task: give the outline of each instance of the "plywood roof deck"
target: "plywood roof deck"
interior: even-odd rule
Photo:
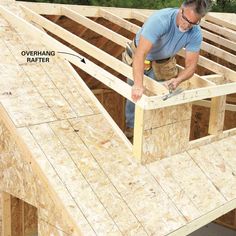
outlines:
[[[0,61],[1,70],[0,87],[1,114],[0,119],[1,183],[0,188],[39,208],[39,235],[90,235],[186,235],[236,207],[236,142],[235,129],[192,142],[188,149],[181,153],[143,166],[134,159],[130,144],[122,132],[95,98],[90,90],[68,62],[73,63],[92,76],[100,80],[126,97],[130,98],[130,87],[86,58],[86,65],[77,58],[66,55],[59,55],[50,58],[50,63],[26,63],[24,57],[20,54],[22,50],[62,50],[77,54],[42,31],[41,27],[62,36],[60,29],[53,23],[41,17],[37,14],[61,15],[70,11],[56,4],[24,3],[24,7],[12,3],[0,6],[0,47],[2,54]],[[163,87],[146,79],[146,83],[156,96],[147,97],[137,105],[148,109],[201,99],[207,97],[219,96],[235,92],[235,71],[208,61],[203,56],[199,61],[216,73],[225,72],[221,75],[215,75],[224,82],[218,86],[213,85],[211,81],[196,75],[199,79],[192,79],[192,86],[203,86],[202,90],[186,91],[185,96],[181,96],[165,104],[157,97],[166,91]],[[114,63],[113,68],[125,76],[131,75],[131,69],[111,56],[103,53],[98,49],[63,31],[66,38],[93,57],[106,63]],[[113,20],[122,21],[116,17],[145,19],[150,12],[125,9],[110,9],[116,16]],[[100,17],[98,7],[66,6],[88,17]],[[122,47],[127,39],[116,37]],[[38,14],[26,9],[30,6]],[[206,89],[205,85],[211,85]]]

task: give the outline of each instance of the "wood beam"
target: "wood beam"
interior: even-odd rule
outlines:
[[[203,37],[207,39],[220,45],[232,50],[236,51],[236,43],[227,39],[224,38],[218,35],[212,33],[204,29],[202,29],[202,31]]]
[[[236,72],[230,69],[215,62],[211,60],[200,55],[199,57],[198,64],[199,65],[212,71],[219,74],[223,74],[227,80],[236,81]],[[185,50],[183,49],[179,51],[178,55],[182,56],[180,57],[185,57]]]
[[[136,25],[128,21],[123,19],[124,18],[119,17],[116,15],[104,9],[100,8],[99,10],[99,14],[101,18],[102,17],[110,21],[115,24],[120,26],[126,29],[131,32],[136,34],[140,27],[139,27]]]
[[[199,100],[201,101],[197,101],[193,102],[193,106],[194,105],[210,108],[211,106],[211,101],[205,100]],[[226,102],[225,110],[230,111],[236,112],[236,105],[231,104],[227,104]]]
[[[136,19],[141,22],[145,22],[147,20],[148,16],[139,12],[140,11],[134,10],[131,12],[131,17],[135,19]]]
[[[206,21],[202,20],[201,22],[201,26],[209,30],[225,37],[232,41],[236,42],[236,32],[233,31],[222,27]]]
[[[137,106],[135,106],[135,117],[134,128],[133,145],[133,154],[137,161],[140,163],[142,162],[143,150],[143,139],[144,121],[144,110],[141,108]]]
[[[3,192],[2,193],[2,212],[2,235],[7,236],[12,236],[12,232],[11,227],[12,223],[11,214],[11,195],[7,193]]]
[[[101,35],[107,38],[121,46],[124,47],[129,40],[126,38],[120,35],[117,38],[117,33],[99,24],[74,11],[69,9],[69,8],[62,7],[61,9],[62,15],[64,15],[69,18],[78,23]]]
[[[72,33],[53,23],[23,6],[22,7],[29,19],[40,25],[49,31],[60,37],[74,46],[84,51],[89,55],[100,61],[104,64],[117,71],[122,74],[128,78],[133,79],[132,68],[124,63],[105,52],[73,34]],[[167,92],[167,89],[162,85],[153,80],[146,76],[144,76],[144,84],[146,88],[155,94],[162,94]],[[118,38],[121,35],[116,34]]]
[[[221,96],[229,94],[234,94],[236,90],[236,82],[232,83],[205,87],[192,90],[187,90],[168,99],[164,101],[163,102],[162,96],[155,96],[149,97],[145,99],[145,104],[144,109],[153,109],[170,106],[174,105],[187,103],[204,99],[214,97]]]
[[[235,30],[236,32],[236,24],[231,23],[223,19],[221,19],[212,15],[211,13],[210,13],[206,15],[205,18],[206,21],[209,21],[221,26],[228,28],[232,30]]]
[[[73,50],[61,43],[56,40],[41,30],[40,30],[25,20],[11,13],[11,12],[0,6],[0,12],[3,17],[8,20],[11,25],[16,26],[20,29],[27,33],[48,47],[57,52],[66,52],[66,54],[57,53],[57,56],[61,57],[69,61],[73,64],[77,66],[90,75],[100,81],[120,94],[127,99],[131,100],[131,86],[111,74],[103,69],[92,62],[86,59],[86,62],[84,63],[79,59],[84,57]],[[144,94],[141,99],[136,103],[143,108],[145,100],[148,97]],[[58,26],[51,22],[36,14],[41,21],[46,20],[48,24],[52,24],[53,28]],[[151,83],[153,81],[150,79]],[[124,63],[122,64],[127,66]]]
[[[65,4],[50,3],[32,2],[16,1],[19,3],[31,9],[39,14],[54,15],[61,15],[60,10],[61,7],[66,7],[70,9],[75,11],[84,16],[91,17],[98,17],[98,11],[100,7],[94,6],[77,5]],[[107,10],[112,13],[121,17],[130,19],[131,17],[131,13],[132,9],[128,8],[107,7],[103,7],[103,9]],[[138,11],[146,14],[149,15],[155,11],[153,10],[143,9],[139,9]],[[138,9],[133,9],[136,10]]]
[[[223,131],[222,133],[217,134],[213,135],[209,135],[195,140],[190,141],[189,143],[188,150],[199,147],[203,145],[206,145],[213,142],[229,137],[234,136],[236,135],[236,128],[231,128],[233,129]]]
[[[203,41],[201,45],[201,49],[209,53],[233,64],[236,65],[236,57],[235,55],[224,50],[208,43]]]
[[[226,95],[218,97],[213,97],[211,100],[210,116],[208,133],[211,134],[217,134],[223,132],[224,122],[225,113],[226,103]]]
[[[194,74],[189,80],[190,85],[191,83],[191,88],[198,88],[210,86],[215,85],[215,83],[202,76],[200,76],[196,74]],[[185,70],[183,69],[185,68],[179,65],[177,65],[179,71]],[[221,77],[222,79],[222,75],[218,75]]]

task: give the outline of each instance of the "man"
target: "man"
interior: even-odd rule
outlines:
[[[198,62],[199,52],[202,40],[201,29],[199,25],[201,19],[208,11],[210,4],[209,0],[186,0],[179,9],[173,8],[168,8],[160,10],[151,15],[136,35],[136,36],[130,46],[129,44],[122,56],[122,60],[126,63],[132,65],[134,82],[128,79],[128,83],[132,85],[132,92],[131,96],[134,102],[139,100],[144,92],[143,79],[143,74],[147,75],[153,79],[164,82],[164,86],[174,89],[182,82],[192,77],[195,71]],[[134,105],[131,101],[127,100],[126,107],[126,134],[128,138],[132,138],[134,123]],[[186,48],[185,63],[185,69],[178,73],[174,56],[181,48]]]

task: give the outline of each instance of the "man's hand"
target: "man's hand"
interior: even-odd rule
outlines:
[[[178,78],[173,78],[165,82],[164,86],[168,89],[175,90],[181,82]]]
[[[138,86],[134,85],[133,84],[132,89],[131,97],[134,102],[136,102],[141,99],[142,96],[144,92],[144,87],[142,86]]]

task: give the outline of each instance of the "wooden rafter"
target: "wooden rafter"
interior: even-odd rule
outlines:
[[[231,23],[227,21],[216,17],[211,14],[207,14],[205,18],[207,22],[208,21],[209,21],[219,25],[236,31],[236,25]]]
[[[111,56],[107,53],[94,46],[90,44],[84,40],[79,38],[75,35],[66,30],[61,27],[56,25],[40,16],[27,8],[23,6],[22,8],[23,8],[31,20],[35,22],[43,27],[48,30],[57,35],[58,35],[71,44],[83,50],[89,55],[93,56],[96,59],[103,62],[106,65],[116,70],[120,73],[127,77],[132,79],[132,68],[119,60]],[[144,82],[146,85],[147,89],[148,89],[154,93],[159,94],[167,91],[165,87],[156,82],[145,76],[144,78]],[[116,34],[117,36],[120,34]]]
[[[226,28],[221,27],[212,23],[205,21],[201,21],[201,26],[213,32],[223,36],[235,42],[236,42],[236,32],[233,31]]]
[[[145,96],[137,103],[142,107],[146,109],[151,109],[185,103],[207,98],[211,97],[220,96],[227,94],[234,93],[236,86],[235,82],[230,84],[228,84],[217,86],[212,86],[205,88],[201,88],[194,90],[190,90],[176,96],[175,95],[175,99],[170,99],[167,101],[163,101],[161,95],[157,96],[147,97]],[[84,65],[74,58],[64,55],[68,60],[76,64],[82,69],[93,76],[96,74],[97,78],[110,87],[114,89],[123,96],[130,99],[130,86],[105,71],[102,73],[98,73],[98,71],[104,71],[98,67],[94,64],[90,62],[87,63],[94,67],[92,69],[84,68],[88,65]],[[23,8],[27,13],[30,17],[34,21],[44,27],[49,27],[55,29],[56,25],[51,22],[49,22],[45,19],[43,19],[35,13],[24,7]],[[69,32],[66,32],[63,28],[63,33],[69,34],[67,37],[69,41],[72,39],[78,41],[82,46],[82,41],[79,42],[77,37]],[[91,45],[87,44],[84,46],[84,50],[88,51],[88,48],[91,48],[91,51],[97,50],[96,46],[92,49]],[[61,44],[57,46],[58,50],[63,47],[67,52],[71,52],[68,48]],[[52,38],[46,40],[48,44],[52,44]],[[60,30],[55,34],[61,35]],[[126,65],[118,60],[125,68]],[[30,24],[24,21],[24,29],[26,24]],[[133,73],[130,69],[130,73],[128,77]],[[111,62],[110,57],[108,60],[110,64]],[[104,55],[103,57],[99,60],[104,60]],[[99,49],[99,55],[102,53]],[[72,52],[77,55],[73,50]],[[31,30],[37,30],[31,28]],[[43,33],[40,31],[40,35]],[[46,36],[41,36],[43,38]],[[94,68],[97,68],[96,71]],[[20,25],[22,26],[22,22]],[[112,56],[113,60],[115,60]]]
[[[203,29],[202,30],[203,37],[220,45],[232,50],[236,51],[236,43],[224,38],[220,36]]]
[[[129,22],[129,21],[122,19],[124,18],[119,17],[116,15],[112,13],[111,13],[107,10],[101,8],[100,10],[99,8],[99,16],[104,18],[130,31],[130,32],[137,33],[137,32],[139,29],[139,27],[138,26],[134,24]]]
[[[199,100],[201,101],[196,101],[192,104],[196,105],[209,108],[211,107],[211,101],[205,100]],[[236,105],[230,104],[227,103],[225,107],[225,110],[230,111],[236,112]]]

